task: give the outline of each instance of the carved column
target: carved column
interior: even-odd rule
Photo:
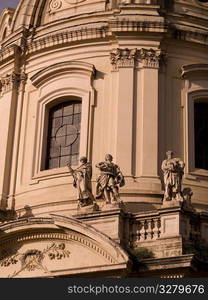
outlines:
[[[117,108],[115,114],[117,124],[116,141],[116,160],[122,167],[125,177],[132,176],[132,160],[133,132],[133,116],[134,94],[134,70],[136,57],[137,53],[137,49],[125,49],[118,49],[114,50],[111,54],[111,62],[113,66],[113,71],[118,72],[118,80],[117,101]]]
[[[138,85],[139,97],[138,120],[140,127],[140,131],[137,136],[138,138],[139,167],[139,176],[153,183],[157,183],[158,175],[158,103],[158,75],[159,65],[161,57],[161,51],[152,49],[140,49],[138,54],[139,58],[139,87]]]
[[[14,132],[16,113],[17,100],[19,81],[20,83],[20,75],[16,71],[1,77],[0,80],[1,85],[0,108],[1,121],[0,125],[1,139],[0,160],[0,209],[7,209],[7,199],[9,190],[10,176],[10,171],[12,160],[12,154],[13,144]]]

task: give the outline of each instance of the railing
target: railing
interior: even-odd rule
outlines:
[[[157,218],[143,219],[145,220],[139,220],[135,223],[134,224],[134,230],[133,237],[134,242],[138,242],[154,240],[158,239],[160,236],[161,231],[160,229],[161,227],[160,218],[155,217]]]

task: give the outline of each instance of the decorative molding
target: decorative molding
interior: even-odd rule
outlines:
[[[118,70],[120,68],[125,68],[134,67],[137,54],[137,49],[129,49],[127,48],[123,49],[117,48],[117,49],[110,53],[110,57],[111,63],[113,66],[114,70]]]
[[[71,6],[75,6],[81,3],[87,1],[85,0],[52,0],[49,4],[49,13],[55,13],[61,9],[66,9],[70,7]]]
[[[32,272],[38,269],[42,270],[47,273],[50,273],[44,264],[44,260],[47,258],[52,261],[57,260],[65,259],[70,257],[70,251],[66,249],[66,245],[63,243],[58,244],[54,243],[51,244],[41,251],[37,249],[30,249],[23,253],[18,252],[14,254],[10,253],[6,250],[3,250],[4,254],[0,261],[0,266],[5,268],[15,264],[21,263],[21,268],[17,271],[16,271],[11,275],[9,275],[10,279],[14,277],[20,273],[25,270],[31,272]]]
[[[182,66],[181,71],[181,76],[182,78],[186,78],[190,76],[192,74],[197,74],[197,75],[202,72],[203,72],[206,77],[208,76],[208,64],[189,64],[191,65],[186,65]]]
[[[49,8],[51,13],[60,9],[61,8],[63,3],[62,4],[62,0],[52,0],[49,5]]]
[[[139,54],[141,62],[143,67],[150,68],[159,68],[159,64],[162,56],[161,51],[162,50],[146,49],[142,48],[140,51],[140,54]]]
[[[87,247],[94,251],[98,254],[100,255],[111,264],[115,264],[116,262],[115,260],[109,253],[94,242],[88,238],[84,238],[82,235],[71,232],[67,233],[68,234],[55,232],[41,233],[37,232],[32,234],[24,233],[26,234],[21,234],[21,236],[13,237],[13,239],[6,240],[2,241],[2,247],[7,248],[9,243],[10,247],[11,247],[12,243],[14,245],[17,243],[23,243],[34,240],[51,240],[53,239],[58,240],[73,241],[81,244],[85,247]]]
[[[27,80],[27,76],[24,72],[20,73],[17,73],[13,71],[11,74],[7,74],[7,75],[1,77],[0,79],[1,95],[2,95],[14,89],[18,89],[21,85],[21,88],[25,84]]]
[[[18,74],[14,72],[10,73],[12,74],[8,74],[2,77],[1,77],[0,81],[1,85],[1,92],[2,96],[3,94],[8,92],[12,90],[13,89],[17,89],[19,85],[20,79],[20,74]]]
[[[111,63],[113,66],[113,70],[117,72],[119,68],[128,68],[138,66],[144,68],[159,68],[160,61],[163,55],[161,51],[162,50],[155,50],[151,48],[149,49],[142,48],[138,50],[139,49],[133,48],[135,49],[130,49],[126,48],[124,49],[117,48],[110,53],[110,57]]]
[[[65,72],[79,73],[85,74],[91,77],[95,74],[95,69],[94,65],[87,63],[79,61],[67,61],[55,64],[54,64],[38,72],[30,78],[34,86],[38,86],[42,84],[45,80],[49,81],[49,79],[55,75]]]
[[[3,47],[0,51],[0,65],[5,62],[5,60],[14,58],[14,57],[16,53],[20,53],[21,52],[21,48],[20,47],[16,45],[14,45],[4,48]]]

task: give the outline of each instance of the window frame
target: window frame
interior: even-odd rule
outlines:
[[[183,118],[184,148],[185,170],[185,177],[191,179],[196,180],[202,178],[208,178],[208,170],[203,169],[199,169],[195,167],[195,145],[194,122],[194,103],[200,99],[208,99],[208,64],[193,64],[189,65],[183,66],[181,70],[182,72],[183,85],[181,99],[181,106],[183,110]]]
[[[196,168],[195,163],[195,127],[194,108],[194,104],[199,101],[208,100],[208,90],[199,90],[189,93],[188,98],[188,135],[189,143],[188,141],[189,163],[189,173],[193,174],[194,175],[208,176],[208,170]]]
[[[29,184],[37,184],[41,181],[53,178],[65,177],[68,173],[68,167],[63,167],[51,169],[42,169],[45,163],[47,147],[47,142],[46,144],[48,133],[49,109],[65,99],[70,100],[79,99],[82,103],[81,125],[80,134],[80,146],[79,157],[84,156],[90,157],[91,153],[90,141],[92,132],[92,123],[91,119],[93,114],[95,91],[92,85],[92,79],[95,71],[94,66],[87,63],[73,61],[69,62],[66,62],[53,65],[40,71],[31,77],[32,84],[39,90],[39,97],[36,108],[35,137],[36,142],[34,143],[32,159],[33,158],[31,179]]]

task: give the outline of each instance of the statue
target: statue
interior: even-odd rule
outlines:
[[[71,168],[70,164],[67,164],[70,173],[73,177],[74,181],[73,180],[73,185],[77,190],[78,208],[84,207],[86,206],[93,205],[95,200],[93,195],[92,192],[91,180],[92,176],[92,167],[90,163],[88,162],[86,157],[81,157],[80,160],[80,166],[76,169],[75,170]]]
[[[192,188],[187,187],[185,188],[184,188],[182,192],[183,200],[183,209],[191,211],[195,211],[195,210],[192,204],[191,199],[193,195],[193,193],[191,189]]]
[[[112,162],[113,158],[111,154],[107,154],[105,157],[105,161],[96,164],[96,167],[100,169],[100,174],[97,180],[96,193],[96,198],[104,198],[106,202],[106,204],[115,204],[120,202],[119,189],[119,187],[121,187],[125,185],[124,177],[120,170],[119,166],[115,164]]]
[[[183,178],[185,164],[183,161],[178,158],[173,158],[173,151],[169,151],[165,154],[167,155],[167,159],[163,160],[161,168],[164,173],[164,181],[165,187],[164,200],[167,201],[174,200],[179,201],[183,201],[181,190],[182,176]]]

